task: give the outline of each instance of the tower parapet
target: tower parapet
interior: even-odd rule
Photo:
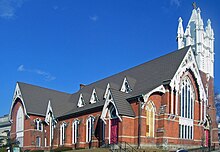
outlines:
[[[203,20],[201,16],[201,12],[200,8],[198,8],[194,7],[190,19],[184,33],[184,29],[182,23],[183,22],[181,18],[179,18],[179,22],[178,26],[177,35],[178,49],[191,45],[195,56],[196,57],[196,61],[200,70],[205,73],[212,77],[214,77],[214,32],[211,26],[211,22],[209,18],[207,21],[207,25],[204,29],[204,25]]]

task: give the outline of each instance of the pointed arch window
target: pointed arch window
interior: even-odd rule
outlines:
[[[127,93],[131,92],[132,90],[128,82],[126,77],[125,76],[121,89],[121,91]]]
[[[66,124],[64,121],[60,126],[60,145],[64,145],[66,136]]]
[[[110,104],[110,118],[113,119],[118,118],[115,107],[114,108],[113,104]]]
[[[79,99],[77,106],[79,107],[83,107],[85,104],[85,100],[84,102],[83,95],[81,93]]]
[[[88,143],[92,141],[92,136],[94,128],[94,120],[95,120],[93,116],[90,116],[86,121],[86,142]]]
[[[187,77],[184,79],[183,80],[181,84],[181,95],[180,93],[181,99],[181,110],[180,108],[181,113],[181,117],[187,118],[189,119],[193,119],[194,117],[194,90],[191,82],[189,78]]]
[[[35,118],[35,129],[41,131],[43,130],[43,124],[41,120],[37,118],[36,120]]]
[[[23,136],[24,132],[23,134],[24,128],[24,115],[23,108],[20,106],[17,113],[16,120],[16,129],[17,139],[19,142],[19,147],[23,147]]]
[[[41,147],[41,139],[38,135],[36,138],[36,147]]]
[[[155,107],[153,102],[151,101],[149,101],[146,106],[146,136],[149,137],[154,137],[155,123]]]
[[[77,119],[73,121],[72,126],[72,143],[75,144],[78,142],[79,128],[79,120]]]
[[[194,125],[193,127],[194,111],[194,105],[195,95],[193,86],[191,81],[188,76],[187,76],[183,78],[181,82],[181,86],[180,89],[181,89],[180,93],[180,97],[181,101],[180,102],[181,106],[180,110],[179,127],[179,137],[183,139],[193,139]]]
[[[97,95],[96,90],[94,89],[91,96],[90,101],[91,104],[95,103],[99,101]]]

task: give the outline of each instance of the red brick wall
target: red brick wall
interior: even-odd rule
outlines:
[[[201,71],[200,70],[200,75],[201,75],[204,87],[205,89],[207,85],[208,87],[208,99],[207,114],[210,116],[211,120],[211,144],[214,146],[219,145],[218,138],[218,128],[216,120],[216,109],[214,99],[214,78],[210,77],[210,78],[208,81],[207,78],[206,74]]]
[[[141,146],[151,145],[156,146],[161,146],[165,144],[172,146],[181,146],[185,145],[190,146],[201,146],[204,133],[204,129],[202,125],[203,124],[199,124],[200,120],[200,102],[197,84],[195,83],[193,75],[191,75],[189,71],[183,74],[186,75],[190,78],[195,91],[194,116],[194,140],[179,139],[179,116],[175,116],[175,117],[171,119],[169,118],[170,110],[169,108],[171,93],[168,91],[164,94],[158,92],[154,93],[150,96],[146,102],[151,101],[154,103],[156,111],[155,114],[155,129],[154,127],[155,137],[146,137],[146,113],[145,106],[141,111],[141,130],[140,132]],[[98,120],[101,114],[101,109],[96,111],[75,117],[61,118],[65,120],[59,120],[54,131],[54,136],[53,149],[60,145],[60,124],[63,122],[67,123],[66,132],[66,139],[64,145],[65,147],[82,148],[88,148],[89,144],[86,141],[86,119],[90,116],[95,116],[95,128],[99,127]],[[126,142],[134,145],[138,145],[138,112],[139,104],[137,100],[130,101],[133,110],[135,114],[135,117],[121,116],[122,121],[119,122],[118,139],[119,142]],[[49,146],[49,126],[44,123],[43,132],[34,130],[34,119],[39,118],[44,121],[44,117],[37,116],[33,115],[29,115],[24,121],[25,125],[24,140],[24,149],[36,149],[36,138],[37,136],[41,137],[41,143],[43,149],[44,147],[44,138],[47,137],[47,146]],[[214,129],[217,128],[217,124],[215,122],[216,118],[215,117],[216,111],[214,105],[214,99],[213,80],[212,77],[209,81],[209,107],[207,111],[212,120],[212,143],[214,144],[217,140],[217,130]],[[76,119],[80,120],[78,144],[73,146],[72,142],[72,122]],[[14,106],[12,112],[12,116],[13,122],[11,132],[11,136],[15,137],[16,120],[16,116],[19,106],[22,106],[21,102],[18,100]],[[99,142],[98,133],[92,137],[92,147],[99,147]],[[109,141],[109,122],[110,121],[106,120],[105,129],[105,140]],[[164,113],[161,114],[160,111],[162,105],[167,105]],[[202,74],[203,83],[205,83],[206,77]],[[178,105],[178,114],[180,114],[180,107]],[[180,105],[180,97],[178,101]],[[167,89],[169,90],[169,86]]]

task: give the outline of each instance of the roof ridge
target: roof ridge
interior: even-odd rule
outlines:
[[[40,86],[27,83],[23,82],[21,82],[17,81],[18,84],[27,85],[33,87],[35,87],[41,89],[45,89],[51,91],[58,92],[59,93],[63,93],[69,95],[71,95],[71,93],[63,92],[65,91],[60,91],[53,89]]]
[[[122,71],[111,75],[101,79],[97,81],[95,81],[89,84],[84,86],[84,88],[88,87],[94,84],[109,78],[114,76],[117,75],[118,75],[127,71],[129,71],[136,68],[141,66],[152,62],[161,59],[159,58],[163,58],[176,53],[181,51],[185,51],[188,52],[188,49],[185,49],[190,47],[192,46],[186,46],[186,47],[179,49],[176,50],[171,52],[164,55],[162,55],[153,59],[137,65],[130,68],[126,69]],[[73,94],[81,91],[79,89],[77,92],[71,93]],[[133,78],[130,76],[129,76],[129,77]],[[107,82],[110,83],[112,82]]]

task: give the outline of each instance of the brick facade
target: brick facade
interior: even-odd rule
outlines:
[[[204,45],[198,41],[193,44],[189,45],[191,37],[185,37],[182,24],[182,20],[180,17],[179,22],[177,39],[178,43],[178,50],[158,58],[104,79],[88,85],[81,85],[80,90],[73,94],[66,93],[21,83],[17,83],[14,99],[12,104],[11,113],[12,124],[11,129],[11,137],[17,140],[16,123],[16,119],[19,107],[22,107],[24,112],[23,146],[24,150],[28,149],[32,150],[39,149],[49,150],[61,147],[69,147],[74,149],[81,148],[89,148],[106,146],[108,144],[114,144],[126,142],[136,147],[154,147],[166,149],[190,148],[214,146],[218,146],[218,132],[216,120],[216,110],[214,100],[214,88],[213,67],[214,60],[208,59],[208,64],[199,60],[202,48],[197,50],[195,46],[199,47]],[[204,31],[197,29],[189,30],[190,26],[187,26],[187,31],[197,31],[191,36],[197,36],[201,38],[192,38],[199,41],[204,36]],[[194,9],[189,23],[198,24],[193,19],[200,15],[200,9],[196,10]],[[214,54],[213,46],[204,46],[205,52],[211,55],[203,55],[207,57]],[[38,121],[43,124],[40,130],[36,127]],[[206,44],[214,44],[214,35],[209,39],[213,41]],[[210,21],[208,27],[212,31],[211,25]],[[28,109],[24,106],[27,101]],[[187,44],[185,44],[185,38],[187,38]],[[25,96],[21,95],[26,92]]]
[[[140,146],[145,148],[149,146],[167,148],[190,147],[190,148],[204,146],[204,124],[200,124],[201,111],[200,106],[201,108],[198,92],[198,88],[195,80],[192,74],[188,72],[184,74],[190,78],[195,91],[194,114],[194,122],[193,139],[180,139],[179,120],[179,116],[170,117],[170,110],[169,105],[172,94],[170,93],[169,88],[165,93],[155,92],[151,94],[146,103],[150,101],[154,103],[156,109],[155,114],[154,137],[146,137],[146,122],[148,118],[146,115],[146,106],[141,105],[140,118],[138,109],[140,104],[137,99],[129,101],[133,110],[135,113],[135,117],[121,116],[121,121],[118,122],[118,142],[126,142],[137,147],[139,139],[140,141]],[[111,134],[110,133],[111,126],[109,117],[107,117],[104,129],[104,135],[102,135],[103,130],[102,125],[103,122],[100,118],[103,109],[101,108],[82,114],[76,116],[67,116],[59,118],[59,119],[54,130],[54,137],[51,148],[49,145],[50,133],[48,124],[43,122],[43,129],[40,131],[35,129],[35,125],[34,120],[39,119],[44,121],[45,116],[39,116],[30,114],[24,118],[24,140],[23,149],[47,149],[60,147],[85,148],[99,147],[103,145],[103,143],[110,143]],[[215,119],[216,110],[215,110],[213,96],[213,89],[209,89],[209,105],[207,109],[207,114],[211,119],[210,129],[211,135],[210,144],[213,145],[218,144],[217,139],[217,133]],[[20,106],[24,109],[21,100],[17,99],[14,105],[11,117],[13,122],[11,129],[11,137],[16,139],[16,117],[17,111]],[[86,121],[89,116],[94,116],[94,130],[92,136],[92,143],[86,143]],[[78,142],[75,144],[72,143],[72,124],[75,119],[79,120],[79,129]],[[60,145],[60,125],[64,122],[67,124],[65,128],[65,140],[63,145]],[[36,142],[36,137],[40,137],[41,141],[40,147],[37,147]],[[213,79],[209,79],[209,88],[213,88]],[[138,135],[138,126],[139,118],[141,123],[140,128],[140,135]],[[180,115],[180,106],[178,106],[178,112]],[[165,105],[165,109],[160,109]]]

